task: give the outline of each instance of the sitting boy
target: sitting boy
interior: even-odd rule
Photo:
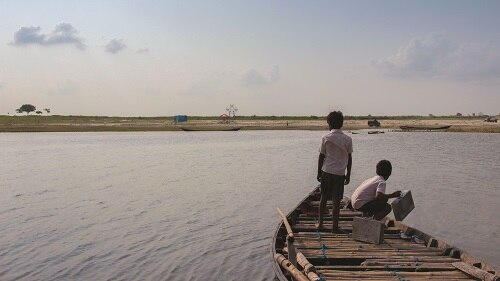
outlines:
[[[376,166],[376,170],[377,176],[366,180],[357,188],[351,197],[351,202],[354,209],[362,211],[364,216],[374,217],[377,221],[382,219],[391,212],[392,208],[387,202],[389,198],[396,198],[401,195],[401,191],[396,191],[390,194],[385,194],[386,185],[386,181],[390,176],[392,172],[392,164],[387,160],[381,160]]]

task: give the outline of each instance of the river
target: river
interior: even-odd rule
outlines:
[[[276,206],[288,212],[317,184],[315,177],[320,138],[324,131],[240,131],[236,132],[146,132],[124,133],[6,133],[0,134],[0,273],[0,280],[272,280],[270,246],[273,233],[279,221]],[[387,191],[411,189],[416,208],[404,221],[500,268],[500,221],[497,210],[500,199],[500,134],[490,134],[430,132],[414,133],[389,132],[373,136],[364,133],[352,135],[354,145],[352,178],[345,192],[348,196],[364,179],[374,175],[376,162],[384,158],[393,163],[393,174],[387,183]]]

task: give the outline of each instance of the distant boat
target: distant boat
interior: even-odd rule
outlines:
[[[181,127],[180,129],[184,131],[238,131],[242,128],[240,127]]]
[[[368,120],[368,126],[371,127],[380,127],[381,124],[380,123],[378,120],[374,119],[375,120]]]
[[[450,125],[446,125],[444,126],[400,126],[401,130],[406,131],[429,131],[446,130],[448,129],[452,126]]]
[[[384,131],[368,131],[368,134],[379,134],[384,133]]]

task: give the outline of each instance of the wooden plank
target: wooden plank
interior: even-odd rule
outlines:
[[[386,270],[388,271],[393,270],[408,271],[419,272],[442,271],[450,271],[457,270],[452,265],[448,263],[432,264],[406,264],[403,263],[399,264],[390,264],[374,266],[347,266],[343,265],[329,266],[318,266],[317,271],[334,270],[362,271],[373,270]]]
[[[358,271],[340,270],[321,270],[317,269],[322,275],[327,276],[339,278],[339,277],[362,278],[385,277],[383,278],[392,279],[397,276],[402,278],[421,277],[429,278],[438,277],[454,278],[471,279],[466,275],[459,270],[453,271],[431,272],[400,272],[381,270]]]
[[[401,253],[403,254],[407,252],[431,253],[438,255],[442,255],[442,251],[425,248],[387,248],[365,247],[352,247],[344,246],[346,247],[334,246],[330,245],[321,243],[321,246],[318,242],[316,245],[312,245],[306,246],[295,245],[297,249],[302,250],[312,250],[316,249],[325,248],[333,251],[344,252],[351,252],[355,253],[364,252],[390,252]]]
[[[433,248],[428,248],[424,246],[418,245],[394,244],[390,245],[384,244],[378,244],[382,247],[371,246],[368,244],[359,244],[346,242],[330,241],[326,241],[322,239],[321,244],[333,249],[340,249],[344,248],[357,249],[371,249],[384,250],[388,249],[397,250],[407,250],[412,249],[422,251],[436,252],[440,252],[444,254],[444,251],[439,249]],[[295,246],[299,248],[315,248],[321,246],[319,243],[319,240],[315,241],[311,241],[295,240]]]
[[[441,281],[445,280],[447,281],[451,281],[460,280],[458,281],[465,280],[470,280],[470,278],[445,278],[441,277],[431,278],[416,278],[414,277],[410,279],[405,279],[405,281]],[[327,277],[329,278],[324,278],[325,281],[331,281],[329,280],[340,281],[346,281],[359,280],[359,278],[354,278],[344,277],[340,278],[334,277],[336,278],[331,278]],[[387,280],[386,278],[363,278],[363,281],[376,281]],[[395,277],[390,279],[391,280],[397,280],[399,279]]]
[[[386,258],[411,257],[414,259],[423,257],[442,256],[438,253],[419,252],[413,251],[376,251],[378,252],[372,251],[342,251],[326,249],[301,249],[301,251],[307,258],[312,257],[317,257],[325,255],[328,257],[332,257],[339,258],[339,257],[346,258],[372,259],[375,258]]]
[[[337,244],[359,246],[368,246],[372,245],[371,247],[389,247],[393,248],[402,247],[406,247],[423,248],[435,251],[443,251],[443,249],[426,247],[424,244],[415,243],[411,241],[399,240],[384,240],[384,242],[375,246],[374,244],[370,244],[365,242],[353,240],[350,238],[337,238],[339,239],[331,238],[326,238],[321,235],[320,239],[318,237],[298,238],[294,239],[299,243],[312,243],[316,242],[320,240],[324,242],[328,243]]]
[[[461,271],[464,272],[469,275],[479,279],[481,280],[490,281],[496,281],[500,280],[500,277],[490,273],[482,270],[478,268],[463,262],[456,262],[452,263],[452,265]]]
[[[315,237],[307,238],[299,238],[298,239],[296,235],[295,242],[299,244],[296,245],[302,244],[307,245],[317,243],[320,239],[323,244],[331,244],[332,246],[339,245],[351,246],[355,247],[364,246],[368,247],[369,244],[362,242],[344,239],[337,239],[327,238],[321,237],[321,239]],[[443,251],[443,249],[433,248],[429,248],[424,245],[405,241],[401,240],[402,241],[390,241],[389,243],[387,239],[381,244],[381,247],[389,247],[393,248],[406,247],[421,248],[428,249],[434,251]]]
[[[316,240],[319,234],[323,240],[323,238],[338,240],[341,239],[350,239],[350,235],[348,234],[337,234],[329,232],[295,232],[294,235],[296,237],[301,237],[310,239],[311,238],[316,238]],[[412,240],[405,239],[401,239],[400,234],[391,234],[385,233],[384,235],[384,239],[386,243],[395,243],[399,242],[404,243],[402,242],[414,243],[414,241]],[[389,241],[386,240],[391,240]]]
[[[321,244],[328,246],[332,248],[349,248],[356,249],[360,248],[371,249],[386,249],[399,250],[397,249],[405,250],[410,249],[423,250],[431,252],[441,252],[444,256],[445,251],[441,249],[435,248],[429,248],[419,244],[396,243],[386,244],[371,244],[359,241],[333,240],[321,238],[321,239],[310,240],[298,239],[295,240],[295,244],[297,247],[308,248],[313,248],[318,246],[321,240]]]
[[[404,257],[395,259],[386,258],[378,259],[368,259],[364,261],[367,263],[378,263],[376,262],[391,264],[389,263],[406,262],[412,262],[433,263],[447,263],[451,264],[453,262],[457,262],[461,260],[447,257],[443,257],[437,256],[439,257],[424,257],[415,259],[409,258]]]
[[[314,224],[312,223],[298,223],[293,226],[294,233],[295,232],[315,232],[317,231]],[[343,230],[349,232],[353,231],[352,230],[352,226],[350,223],[346,223],[342,221],[339,221],[339,227]],[[384,233],[385,234],[399,234],[401,230],[393,227],[386,227]],[[325,231],[331,231],[332,225],[332,224],[325,221],[323,224]]]

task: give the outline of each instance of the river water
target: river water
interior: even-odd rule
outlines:
[[[273,276],[270,252],[271,238],[279,221],[276,206],[288,212],[317,184],[315,178],[320,136],[326,132],[312,131],[241,131],[237,132],[148,132],[126,133],[0,133],[0,280],[271,280]],[[475,255],[500,269],[500,220],[497,212],[500,200],[500,135],[464,133],[387,133],[378,135],[352,134],[354,144],[352,180],[345,190],[348,196],[364,179],[374,175],[375,165],[381,158],[393,162],[393,174],[388,181],[387,191],[410,188],[417,208],[406,218],[405,222]]]

